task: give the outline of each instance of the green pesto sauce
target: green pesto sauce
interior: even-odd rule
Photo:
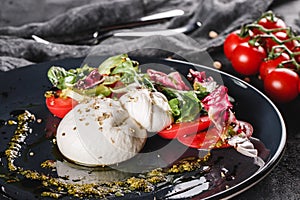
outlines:
[[[110,195],[121,196],[127,193],[134,192],[150,192],[154,190],[156,184],[168,181],[167,180],[167,176],[173,174],[177,174],[185,172],[189,172],[200,168],[209,158],[210,154],[208,154],[203,158],[188,158],[180,161],[169,168],[164,169],[158,168],[150,171],[137,177],[131,177],[121,181],[113,181],[105,182],[80,184],[75,182],[73,183],[67,183],[59,178],[53,177],[39,172],[35,170],[25,169],[19,166],[16,166],[14,162],[20,156],[21,144],[24,144],[25,139],[32,131],[28,124],[35,121],[35,116],[26,110],[23,114],[18,115],[16,123],[17,125],[14,135],[11,139],[5,153],[8,163],[7,163],[9,171],[17,173],[28,179],[41,181],[46,191],[42,192],[41,196],[56,198],[67,195],[77,197],[97,197],[102,198]],[[43,168],[54,168],[56,162],[51,160],[47,160],[39,165]]]

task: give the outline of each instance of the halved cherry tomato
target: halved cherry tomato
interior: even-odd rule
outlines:
[[[290,60],[288,54],[284,53],[281,53],[279,56],[273,59],[270,59],[263,61],[260,67],[259,73],[262,80],[264,80],[267,75],[273,70],[281,63],[284,61]]]
[[[210,126],[211,122],[208,116],[203,116],[192,122],[188,122],[172,124],[171,126],[157,133],[160,136],[166,139],[173,139],[183,135],[196,133],[200,131],[202,131],[206,129]]]
[[[229,60],[231,59],[232,53],[237,46],[238,45],[244,42],[245,42],[249,41],[250,37],[251,36],[241,37],[240,34],[240,29],[229,34],[226,38],[224,42],[223,48],[224,52],[224,53]]]
[[[197,133],[191,134],[181,135],[177,137],[178,141],[187,146],[192,148],[201,149],[222,148],[226,148],[231,146],[227,143],[221,141],[219,131],[216,127],[213,127],[206,130]],[[239,125],[240,129],[239,128],[238,133],[242,131],[243,132],[245,133],[248,138],[252,136],[253,132],[253,128],[251,124],[247,122],[241,121],[239,121]]]
[[[64,98],[51,96],[46,98],[46,105],[50,112],[54,115],[60,118],[62,118],[74,107],[79,103],[77,101],[69,97]]]
[[[210,149],[214,147],[216,143],[217,143],[220,141],[219,134],[219,130],[216,128],[214,127],[207,130],[193,134],[180,135],[177,139],[178,139],[178,141],[187,146],[192,148],[201,149]],[[229,147],[230,145],[226,143],[224,143],[218,148],[222,148]]]

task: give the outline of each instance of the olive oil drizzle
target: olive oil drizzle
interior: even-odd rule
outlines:
[[[46,189],[47,191],[42,192],[40,196],[45,196],[55,198],[59,198],[65,195],[70,195],[76,197],[106,197],[110,195],[117,196],[121,196],[131,192],[149,192],[153,191],[158,183],[167,182],[171,183],[170,175],[179,174],[186,172],[190,172],[201,168],[205,162],[210,158],[210,152],[202,158],[190,158],[182,160],[168,168],[164,169],[160,168],[154,169],[137,177],[134,176],[122,181],[101,182],[93,183],[66,183],[62,178],[52,177],[49,175],[41,173],[35,170],[25,169],[19,166],[16,166],[14,161],[21,156],[20,151],[27,137],[32,131],[29,124],[36,121],[35,116],[27,110],[22,113],[17,115],[17,122],[16,120],[17,127],[13,136],[11,139],[5,152],[7,159],[7,164],[9,171],[14,172],[28,179],[35,180],[39,180]],[[55,161],[46,160],[46,161],[40,164],[42,168],[51,168],[55,167]]]

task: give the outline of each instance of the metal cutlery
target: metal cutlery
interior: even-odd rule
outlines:
[[[81,41],[82,44],[86,44],[93,45],[97,44],[106,39],[110,37],[141,37],[157,35],[168,36],[177,34],[182,33],[186,34],[190,33],[194,31],[202,26],[201,22],[197,21],[198,22],[191,23],[181,27],[172,29],[153,30],[145,31],[129,31],[109,32],[98,35],[99,33],[98,32],[93,34],[93,38],[88,40]],[[49,44],[49,41],[46,40],[38,36],[32,34],[32,38],[37,42],[45,44]],[[76,43],[79,44],[81,43]]]
[[[182,27],[171,29],[154,30],[144,31],[128,31],[114,32],[110,32],[103,34],[100,35],[96,34],[95,33],[94,38],[87,42],[90,44],[96,44],[107,38],[112,37],[143,37],[156,35],[169,36],[181,33],[187,34],[192,32],[201,27],[202,26],[201,22],[197,21],[198,22],[191,23],[186,25]]]
[[[42,39],[40,36],[36,35],[32,36],[33,39],[39,42],[44,43],[51,42],[55,43],[74,44],[89,44],[85,42],[89,42],[91,40],[95,40],[95,36],[106,34],[111,31],[117,31],[115,30],[125,29],[159,23],[163,22],[174,17],[180,16],[184,14],[184,11],[179,9],[172,9],[174,10],[170,10],[142,17],[136,20],[118,24],[100,27],[99,28],[98,30],[85,30],[84,32],[73,34],[61,36],[45,37]]]
[[[141,26],[159,23],[163,22],[166,20],[179,16],[184,15],[184,11],[179,9],[173,9],[175,10],[171,10],[158,13],[142,17],[135,21],[129,22],[123,23],[125,24],[120,24],[103,27],[99,28],[101,29],[95,32],[106,32],[121,29],[131,28]]]

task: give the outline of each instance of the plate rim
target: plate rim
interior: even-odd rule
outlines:
[[[276,113],[281,125],[281,139],[278,148],[277,148],[275,153],[272,157],[262,168],[258,170],[246,179],[245,180],[230,188],[230,190],[232,190],[237,189],[237,188],[254,180],[251,184],[236,192],[230,195],[226,196],[225,194],[230,191],[225,190],[211,196],[203,199],[209,199],[217,197],[223,194],[224,192],[224,198],[227,199],[233,198],[233,197],[238,195],[249,189],[265,178],[276,166],[279,162],[283,156],[287,141],[287,135],[285,122],[281,113],[277,107],[267,95],[266,95],[261,91],[252,85],[245,81],[233,75],[215,68],[210,67],[203,65],[180,60],[172,59],[164,59],[165,61],[177,63],[179,64],[190,65],[202,68],[218,73],[222,74],[240,82],[241,82],[252,89],[264,98],[272,107]],[[263,175],[259,178],[255,177],[261,174]]]
[[[151,57],[143,56],[129,56],[137,60],[140,59],[146,59],[155,60],[159,62],[164,62],[178,64],[182,64],[186,66],[191,66],[198,67],[204,69],[224,75],[230,78],[238,81],[244,84],[249,87],[265,99],[270,105],[275,112],[279,120],[281,127],[281,136],[279,145],[274,155],[267,162],[262,168],[258,170],[246,179],[231,187],[230,189],[222,191],[204,198],[205,199],[211,199],[219,197],[222,197],[222,199],[229,199],[234,197],[242,193],[251,188],[266,177],[276,166],[279,162],[283,156],[287,141],[287,135],[286,126],[283,117],[281,113],[277,107],[270,99],[270,98],[261,91],[249,83],[233,75],[215,68],[204,65],[194,63],[186,61],[174,59],[164,58],[156,58],[152,56]],[[78,58],[67,58],[56,60],[52,60],[44,62],[32,64],[28,65],[8,71],[1,71],[0,75],[5,74],[10,72],[24,69],[32,67],[39,65],[44,65],[48,63],[54,63],[65,62],[69,60],[78,61],[83,60],[87,57],[80,57]],[[1,191],[0,195],[6,199],[6,194]],[[96,57],[107,58],[107,55],[96,56]],[[197,198],[197,194],[195,197]]]

